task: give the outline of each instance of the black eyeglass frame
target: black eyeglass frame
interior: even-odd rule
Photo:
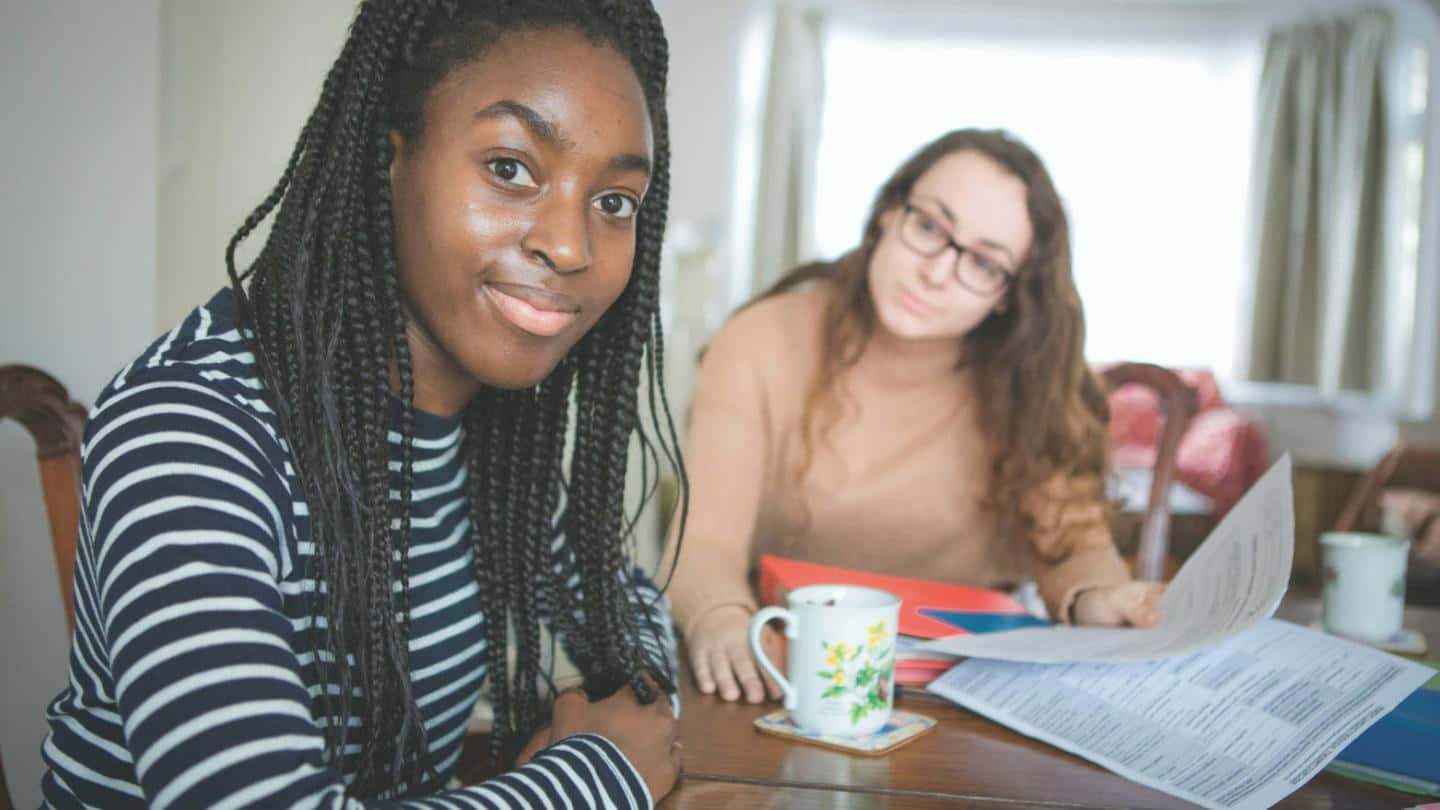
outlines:
[[[970,248],[957,242],[949,232],[941,229],[944,239],[932,250],[925,250],[917,246],[905,237],[906,229],[906,220],[918,214],[939,225],[935,217],[906,200],[902,205],[902,219],[898,232],[899,239],[905,246],[919,255],[929,258],[935,256],[948,249],[953,249],[956,255],[954,268],[952,272],[957,282],[966,289],[979,295],[993,295],[1009,288],[1014,282],[1017,276],[1017,272],[1002,268],[997,268],[1002,275],[1002,280],[999,285],[989,289],[981,289],[966,281],[961,270],[961,260],[966,252],[973,252]]]

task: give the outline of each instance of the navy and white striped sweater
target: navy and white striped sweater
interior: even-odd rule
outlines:
[[[315,589],[306,505],[273,413],[263,401],[251,356],[237,331],[231,295],[226,289],[123,370],[101,394],[87,426],[83,450],[83,500],[74,596],[76,616],[69,685],[47,709],[51,731],[44,744],[44,805],[55,808],[430,807],[650,807],[652,798],[636,771],[616,747],[599,735],[574,735],[543,750],[530,764],[485,783],[419,800],[363,803],[343,797],[360,744],[348,745],[343,773],[324,764],[322,731],[311,711],[320,689],[317,666],[330,667],[329,689],[337,689],[331,656],[311,653],[309,596]],[[416,413],[410,547],[411,674],[433,761],[444,778],[452,772],[486,671],[483,621],[469,542],[460,420]],[[674,663],[674,643],[667,612],[649,580],[637,570],[630,575],[632,601],[658,631],[646,648]],[[399,435],[390,435],[398,459]]]

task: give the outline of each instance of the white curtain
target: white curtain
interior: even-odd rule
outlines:
[[[757,293],[810,254],[809,235],[815,159],[818,148],[823,82],[822,45],[822,20],[819,13],[781,2],[775,8],[759,154],[750,293]]]
[[[1391,20],[1385,13],[1376,11],[1345,19],[1303,24],[1270,33],[1260,83],[1252,190],[1252,254],[1255,270],[1249,349],[1241,359],[1241,376],[1255,380],[1312,385],[1325,392],[1382,390],[1386,274],[1384,211],[1387,140],[1386,68],[1391,40]]]

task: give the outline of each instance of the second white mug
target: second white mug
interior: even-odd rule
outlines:
[[[1402,630],[1405,595],[1405,580],[1410,542],[1406,539],[1364,532],[1326,532],[1320,537],[1325,571],[1323,594],[1324,624],[1331,632],[1371,642],[1384,641]]]

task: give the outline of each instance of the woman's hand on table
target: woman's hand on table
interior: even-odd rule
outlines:
[[[722,605],[701,616],[686,640],[692,670],[699,690],[705,694],[718,694],[723,700],[734,701],[742,698],[751,703],[759,703],[766,699],[779,700],[782,694],[777,684],[761,670],[749,652],[748,629],[751,611],[742,605]],[[761,640],[763,651],[779,667],[783,667],[783,644],[780,634],[770,627],[762,627]]]
[[[1100,586],[1084,589],[1076,596],[1072,611],[1074,625],[1126,626],[1147,627],[1157,624],[1161,618],[1157,606],[1165,587],[1163,583],[1139,581],[1133,581],[1114,585]]]
[[[552,712],[552,723],[535,733],[517,758],[517,766],[525,764],[542,748],[575,734],[592,733],[605,737],[621,751],[646,783],[656,804],[673,790],[681,769],[682,744],[678,739],[678,724],[670,697],[662,693],[651,705],[642,705],[630,688],[626,687],[603,699],[591,702],[580,688],[568,689],[556,698]]]

